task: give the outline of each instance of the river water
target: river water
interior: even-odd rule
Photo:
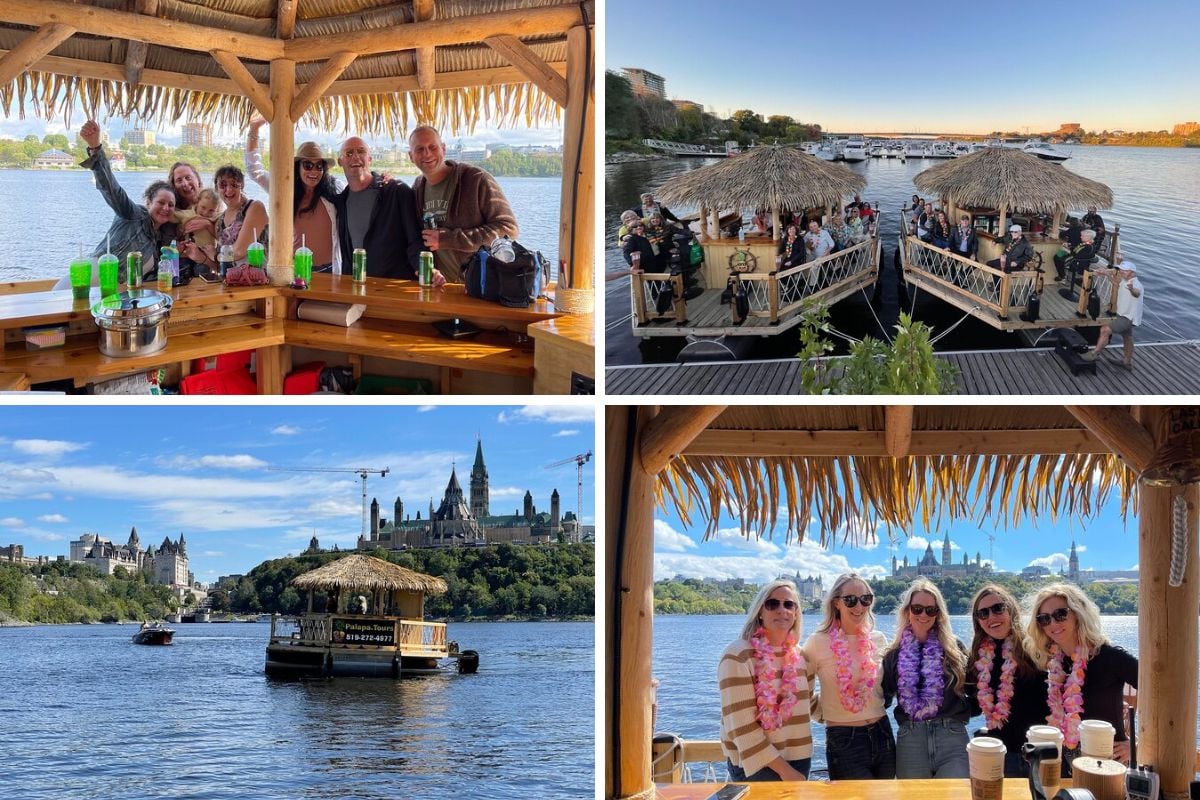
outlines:
[[[656,616],[654,620],[653,660],[655,677],[660,681],[656,733],[674,733],[685,739],[716,740],[720,738],[720,699],[716,676],[718,662],[725,648],[739,637],[745,618],[739,615]],[[1137,616],[1104,616],[1102,629],[1112,642],[1137,655]],[[814,744],[813,767],[817,771],[826,769],[824,724],[812,725]],[[950,617],[951,627],[959,639],[969,646],[972,634],[971,619],[964,615]],[[895,632],[896,620],[895,615],[876,615],[876,627],[890,639]],[[822,618],[818,615],[804,615],[804,638],[820,626]],[[982,717],[975,717],[967,727],[970,732],[982,727]],[[718,765],[715,776],[719,779],[725,778],[724,768]]]
[[[1138,342],[1200,339],[1200,285],[1195,279],[1195,259],[1200,247],[1200,150],[1181,148],[1062,146],[1071,156],[1064,168],[1107,185],[1113,190],[1114,208],[1100,212],[1110,231],[1120,222],[1122,250],[1139,266],[1139,276],[1146,290],[1145,318],[1138,330]],[[605,264],[608,272],[626,267],[614,239],[621,211],[637,204],[640,192],[655,189],[671,177],[716,161],[696,159],[664,159],[605,166]],[[917,173],[943,162],[925,159],[869,159],[865,162],[844,165],[867,178],[863,199],[880,203],[884,255],[890,262],[899,230],[899,210],[917,191],[912,182]],[[606,285],[606,363],[625,364],[674,359],[674,352],[660,344],[641,354],[630,328],[629,278],[624,278]],[[1019,347],[1020,339],[969,318],[937,346],[941,350]],[[865,298],[857,297],[840,302],[830,312],[835,328],[856,337],[882,334]],[[942,331],[959,320],[963,312],[916,291],[915,317]],[[783,335],[761,343],[751,357],[789,357],[799,349],[793,336]],[[671,207],[678,214],[696,210],[684,207]],[[889,268],[884,277],[894,280]]]
[[[589,622],[560,623],[454,623],[449,633],[464,648],[480,651],[480,672],[402,679],[340,679],[306,682],[268,681],[263,672],[268,624],[179,625],[171,647],[132,645],[133,625],[50,626],[0,629],[0,730],[5,731],[0,749],[0,796],[132,800],[136,798],[387,798],[591,798],[594,791],[594,625]]]
[[[114,216],[93,184],[91,171],[0,170],[0,281],[17,281],[62,277],[82,241],[87,254],[104,238]],[[521,243],[532,250],[540,250],[551,262],[553,275],[557,273],[561,178],[503,177],[497,178],[518,219]],[[140,202],[143,191],[153,182],[165,178],[161,172],[116,172],[117,180],[135,202]],[[267,193],[252,181],[247,181],[246,196],[267,202]],[[410,186],[414,176],[398,176]],[[211,185],[211,172],[201,175]]]

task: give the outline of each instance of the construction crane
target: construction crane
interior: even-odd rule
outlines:
[[[368,537],[368,517],[367,486],[368,476],[377,474],[382,478],[390,472],[390,467],[381,469],[363,468],[322,468],[286,467],[270,466],[268,470],[275,471],[334,473],[352,473],[358,475],[362,481],[362,537]]]
[[[577,514],[576,518],[577,530],[580,536],[582,535],[583,484],[583,467],[592,458],[592,451],[587,452],[546,465],[545,469],[554,469],[574,462],[577,467]]]

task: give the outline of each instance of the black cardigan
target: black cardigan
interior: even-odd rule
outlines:
[[[1013,683],[1014,694],[1009,717],[998,730],[988,730],[988,735],[1004,741],[1008,753],[1019,752],[1026,739],[1028,728],[1034,725],[1045,725],[1049,714],[1047,702],[1047,672],[1037,671],[1023,677],[1018,670]],[[978,700],[974,657],[968,665],[966,693],[972,717],[982,713]],[[991,677],[993,697],[998,695],[1001,673],[1002,660],[1000,656],[1002,642],[997,641]]]
[[[933,719],[948,718],[966,723],[972,715],[970,707],[963,693],[964,687],[960,685],[951,687],[948,672],[946,672],[943,699],[941,706]],[[899,647],[886,653],[883,660],[883,671],[882,684],[884,707],[887,708],[898,695],[898,667]],[[911,719],[897,700],[896,705],[893,711],[893,717],[899,726]],[[957,647],[965,654],[966,648],[961,641],[956,639]]]

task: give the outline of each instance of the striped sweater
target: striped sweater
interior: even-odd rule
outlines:
[[[813,752],[810,724],[810,684],[806,664],[801,663],[798,701],[786,723],[778,729],[768,732],[763,729],[756,717],[756,700],[754,686],[754,658],[752,645],[747,640],[737,640],[726,649],[719,662],[718,677],[721,700],[721,744],[726,757],[748,775],[758,772],[780,756],[789,761],[811,757]],[[778,656],[784,652],[781,648],[776,651]]]

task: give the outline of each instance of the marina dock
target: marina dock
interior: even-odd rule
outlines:
[[[1110,347],[1098,363],[1097,374],[1072,376],[1064,361],[1049,348],[947,352],[935,354],[957,368],[957,395],[1043,394],[1048,395],[1200,395],[1200,342],[1190,342],[1137,345],[1132,372],[1122,368],[1120,346]],[[802,395],[801,372],[805,362],[797,359],[754,361],[608,367],[606,371],[606,394],[687,395]]]

